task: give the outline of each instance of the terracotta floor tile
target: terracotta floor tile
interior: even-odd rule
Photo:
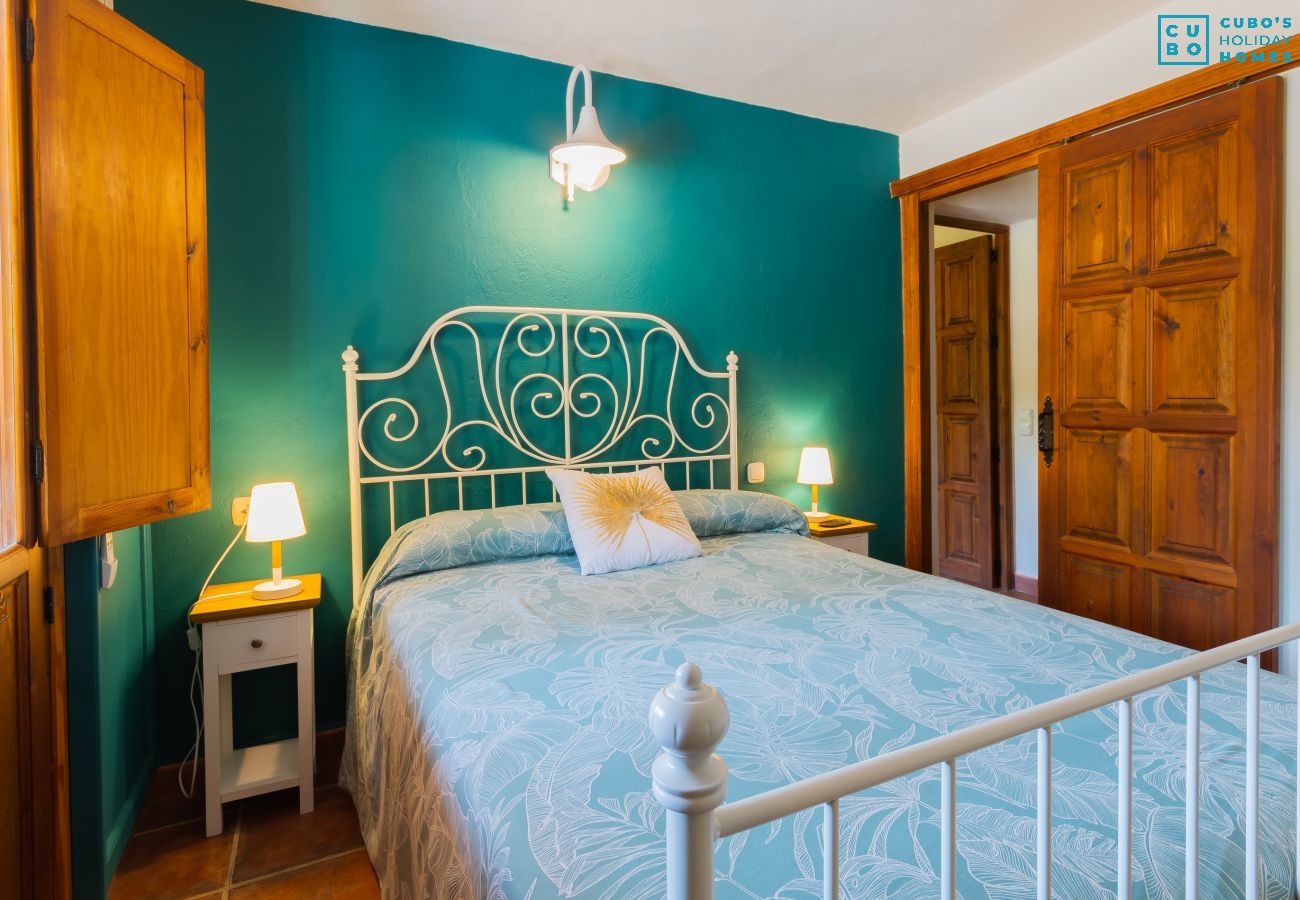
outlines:
[[[314,900],[377,900],[380,896],[377,879],[365,850],[361,849],[298,869],[272,876],[245,886],[233,888],[230,893],[231,900],[286,900],[290,898],[310,897]]]
[[[236,853],[233,882],[237,883],[363,846],[357,816],[350,796],[338,786],[317,790],[314,812],[304,815],[299,814],[297,790],[287,791],[245,807],[242,812],[240,839]]]
[[[218,889],[225,887],[231,852],[233,829],[228,827],[222,835],[211,838],[204,837],[204,822],[197,821],[160,829],[132,837],[118,867],[109,892],[110,900],[133,900],[146,897],[152,900],[177,900]]]
[[[159,769],[154,775],[135,825],[135,831],[143,831],[187,821],[203,816],[205,811],[203,796],[204,773],[201,761],[194,779],[195,789],[192,797],[187,799],[181,794],[177,779],[177,767],[169,766]],[[187,766],[186,772],[188,784],[190,771]]]

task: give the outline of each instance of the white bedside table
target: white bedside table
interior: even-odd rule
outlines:
[[[202,627],[206,834],[211,837],[222,832],[222,803],[291,787],[300,788],[300,814],[313,811],[314,733],[313,611],[321,597],[321,575],[300,575],[303,585],[298,595],[272,600],[255,600],[250,593],[256,581],[210,586],[195,605],[189,619]],[[298,737],[235,750],[233,746],[231,676],[237,672],[290,664],[297,665]]]
[[[827,516],[824,520],[809,519],[809,527],[812,537],[832,546],[869,557],[869,534],[877,528],[875,523],[838,516]],[[829,529],[820,523],[826,519],[845,519],[848,524]]]

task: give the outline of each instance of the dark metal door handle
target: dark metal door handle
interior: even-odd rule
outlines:
[[[257,649],[261,649],[263,646],[263,640],[259,638],[254,638],[251,642],[252,648]]]
[[[1043,457],[1045,465],[1050,468],[1054,454],[1054,409],[1052,400],[1049,395],[1044,401],[1042,408],[1038,416],[1038,430],[1037,434],[1038,448]]]

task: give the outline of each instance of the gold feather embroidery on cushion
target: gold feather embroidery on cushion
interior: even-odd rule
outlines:
[[[643,477],[602,477],[593,475],[576,484],[576,500],[600,543],[607,545],[611,552],[618,552],[635,522],[648,549],[651,545],[641,520],[652,522],[687,540],[694,536],[686,517],[668,489]]]

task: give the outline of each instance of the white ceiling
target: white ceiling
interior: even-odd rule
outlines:
[[[725,98],[900,133],[967,102],[1161,5],[1155,0],[800,0],[551,0],[266,0],[256,2],[358,22],[426,34],[571,65],[585,63],[595,70]]]
[[[1009,225],[1037,217],[1037,171],[1030,171],[936,201],[932,205],[936,214]]]

